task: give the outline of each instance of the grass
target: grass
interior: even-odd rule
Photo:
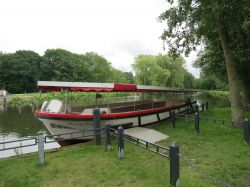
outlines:
[[[117,157],[117,149],[116,140],[113,140],[113,151],[105,151],[104,145],[97,146],[92,142],[79,146],[64,148],[56,152],[50,153],[46,153],[46,165],[42,167],[38,165],[38,159],[37,155],[25,157],[18,157],[0,161],[0,186],[85,186],[157,186],[169,186],[169,160],[125,142],[125,158],[119,161]],[[173,129],[170,122],[165,122],[152,126],[153,128],[169,135],[169,138],[160,142],[161,145],[167,146],[176,141],[180,146],[180,186],[194,187],[199,186],[209,187],[212,186],[222,186],[223,182],[234,186],[250,186],[250,146],[243,143],[242,129],[234,129],[216,125],[206,124],[201,124],[200,129],[200,134],[195,133],[193,122],[186,122],[178,119],[175,130]],[[204,116],[215,117],[226,119],[230,119],[230,108],[217,108],[203,114]]]
[[[214,96],[212,97],[223,98],[229,98],[229,91],[225,91],[215,90],[201,90],[204,92],[208,94],[209,95]]]

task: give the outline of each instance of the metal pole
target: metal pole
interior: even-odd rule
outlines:
[[[195,115],[195,129],[198,134],[199,132],[199,113],[196,112]]]
[[[202,112],[204,112],[204,108],[205,104],[203,103],[201,104]]]
[[[179,186],[180,181],[179,178],[179,145],[175,143],[172,143],[170,146],[169,154],[170,162],[170,184],[174,186]]]
[[[175,128],[175,123],[176,119],[175,112],[174,110],[172,111],[171,112],[171,116],[173,128]]]
[[[135,92],[133,92],[133,96],[134,106],[134,112],[135,110],[135,95],[134,97]]]
[[[111,141],[110,126],[111,125],[107,124],[105,126],[106,142],[106,150],[108,150],[108,151],[112,149]]]
[[[208,101],[206,101],[205,106],[207,112],[208,110]]]
[[[40,131],[37,133],[38,137],[38,147],[39,161],[40,165],[44,165],[45,163],[45,158],[44,143],[45,138],[44,133],[44,131]]]
[[[250,143],[250,124],[247,118],[246,118],[243,123],[244,135],[244,141],[247,145],[248,144]]]
[[[152,105],[152,110],[154,107],[153,94],[151,93]]]
[[[197,103],[195,106],[195,112],[198,113],[199,113],[199,105]]]
[[[165,106],[167,106],[166,96],[166,92],[164,92],[165,102]]]
[[[118,129],[118,158],[120,159],[124,158],[124,130],[122,126],[119,126]]]
[[[96,107],[97,105],[97,93],[96,91],[95,103]]]
[[[97,107],[96,107],[93,112],[94,128],[94,133],[96,145],[101,145],[101,137],[100,122],[100,109]]]
[[[65,104],[64,108],[65,107],[64,113],[68,112],[67,111],[67,101],[68,97],[67,99],[68,95],[68,92],[66,91]]]

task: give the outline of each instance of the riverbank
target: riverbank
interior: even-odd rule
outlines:
[[[204,92],[211,96],[219,98],[229,98],[229,91],[225,91],[215,90],[202,90],[202,92]]]
[[[14,94],[10,95],[7,101],[8,106],[9,105],[18,105],[18,104],[22,105],[26,105],[33,104],[34,106],[39,105],[41,105],[44,101],[53,99],[57,99],[64,100],[67,96],[67,100],[71,102],[73,104],[85,103],[86,104],[95,103],[95,99],[96,93],[92,92],[87,93],[81,92],[72,92],[68,93],[62,92],[49,92],[47,93],[34,93],[18,94]],[[115,97],[122,97],[130,94],[124,93],[101,93],[102,97],[105,98],[106,96],[106,99],[99,100],[99,102],[106,102],[111,98],[111,100]]]
[[[25,157],[12,158],[8,160],[0,160],[0,186],[102,186],[167,186],[169,183],[169,161],[166,159],[145,150],[139,148],[126,142],[125,145],[125,158],[118,161],[116,140],[113,140],[114,148],[110,153],[105,151],[104,144],[98,147],[92,142],[79,146],[64,148],[56,152],[50,153],[46,153],[46,165],[43,167],[39,167],[37,155]],[[249,177],[250,169],[250,146],[243,143],[242,129],[236,129],[215,125],[208,125],[201,123],[200,130],[200,134],[195,134],[193,122],[187,122],[178,119],[175,130],[173,129],[170,121],[164,122],[151,127],[170,136],[168,139],[160,142],[161,145],[168,146],[174,141],[180,144],[180,168],[181,186],[222,186],[222,182],[235,186],[250,186],[250,181]],[[202,114],[202,116],[214,117],[226,119],[230,119],[230,108],[216,108]]]

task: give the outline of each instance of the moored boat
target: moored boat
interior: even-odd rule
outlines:
[[[166,99],[133,101],[129,101],[113,103],[89,105],[85,106],[73,106],[68,104],[66,100],[64,101],[54,99],[50,101],[45,101],[40,110],[35,111],[36,118],[40,119],[52,135],[59,134],[70,133],[78,131],[84,131],[93,134],[87,130],[94,130],[93,118],[93,109],[97,106],[100,110],[101,116],[100,114],[101,125],[108,124],[114,127],[122,125],[126,128],[147,125],[165,120],[171,117],[170,111],[175,110],[176,113],[183,112],[197,103],[183,100],[172,100],[164,98]],[[172,88],[153,86],[147,86],[131,84],[94,83],[65,82],[45,81],[39,81],[38,86],[41,91],[59,91],[82,92],[94,92],[98,93],[105,92],[139,92],[144,93],[161,92],[165,93],[170,92],[193,92],[193,90],[176,88]],[[78,133],[74,134],[75,138],[79,137]],[[85,139],[92,138],[90,136]]]

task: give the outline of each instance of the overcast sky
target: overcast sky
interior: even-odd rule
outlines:
[[[158,22],[157,18],[168,6],[166,0],[0,0],[0,51],[5,52],[14,52],[21,49],[28,50],[32,50],[42,55],[46,49],[53,48],[62,48],[77,53],[83,53],[93,51],[103,56],[112,63],[114,67],[124,71],[131,71],[131,65],[134,61],[135,57],[140,54],[147,54],[156,55],[164,52],[162,48],[163,44],[159,38],[164,28],[164,24]],[[199,76],[199,71],[193,68],[191,64],[195,57],[195,52],[189,58],[185,58],[187,62],[185,66],[187,70],[197,77]]]

